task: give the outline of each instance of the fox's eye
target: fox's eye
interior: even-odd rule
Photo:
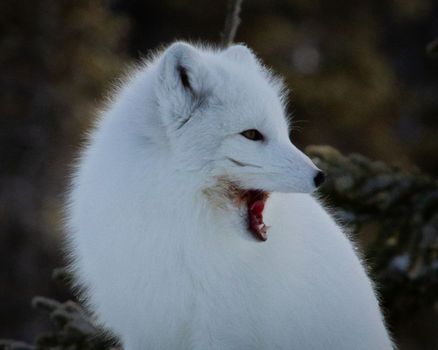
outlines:
[[[263,136],[258,130],[254,129],[251,129],[244,131],[240,134],[250,140],[256,141],[260,141],[264,140],[264,138]]]

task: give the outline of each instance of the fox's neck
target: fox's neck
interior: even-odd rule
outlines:
[[[225,238],[228,234],[226,230],[230,231],[227,226],[233,227],[240,226],[244,214],[243,209],[236,205],[228,192],[227,181],[213,178],[209,181],[204,180],[209,177],[204,168],[192,171],[185,169],[181,169],[175,161],[170,159],[157,175],[157,184],[149,183],[150,190],[154,193],[154,197],[162,208],[163,215],[160,219],[176,237],[174,239],[181,239],[187,244],[217,239],[214,237],[220,230],[221,240]]]

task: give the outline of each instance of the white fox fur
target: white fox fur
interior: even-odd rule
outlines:
[[[82,288],[87,304],[102,325],[117,334],[126,350],[167,349],[272,349],[379,350],[392,349],[392,344],[385,327],[373,287],[349,239],[316,199],[309,194],[314,188],[313,178],[318,170],[308,158],[291,144],[286,120],[282,85],[244,45],[235,45],[223,51],[177,42],[137,69],[120,89],[101,117],[79,162],[72,186],[68,208],[68,246],[77,283]],[[258,189],[270,192],[264,215],[269,238],[263,243],[248,232],[246,209],[233,202],[230,183],[244,190]],[[256,128],[265,138],[261,141],[248,140],[240,132]]]

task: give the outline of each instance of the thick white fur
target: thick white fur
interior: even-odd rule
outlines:
[[[118,335],[127,350],[154,349],[284,349],[383,350],[392,348],[372,285],[344,232],[309,193],[313,190],[313,179],[318,169],[290,143],[284,111],[282,86],[245,46],[237,45],[222,51],[176,43],[138,69],[122,87],[101,117],[80,160],[73,183],[68,210],[68,241],[78,285],[82,287],[88,305],[103,325]],[[269,228],[267,242],[258,241],[247,231],[246,210],[232,203],[227,194],[227,185],[231,182],[247,189],[255,188],[273,192],[267,202],[264,217]],[[251,141],[239,134],[246,129],[258,129],[265,137],[265,141]],[[190,86],[184,86],[181,79],[181,67],[187,76]]]

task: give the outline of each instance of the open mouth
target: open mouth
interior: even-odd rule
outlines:
[[[265,241],[267,240],[267,230],[268,228],[265,224],[263,220],[263,212],[265,205],[265,203],[269,195],[268,193],[260,190],[246,190],[241,192],[240,198],[244,204],[246,202],[247,210],[247,214],[248,228],[254,235],[258,239]]]

